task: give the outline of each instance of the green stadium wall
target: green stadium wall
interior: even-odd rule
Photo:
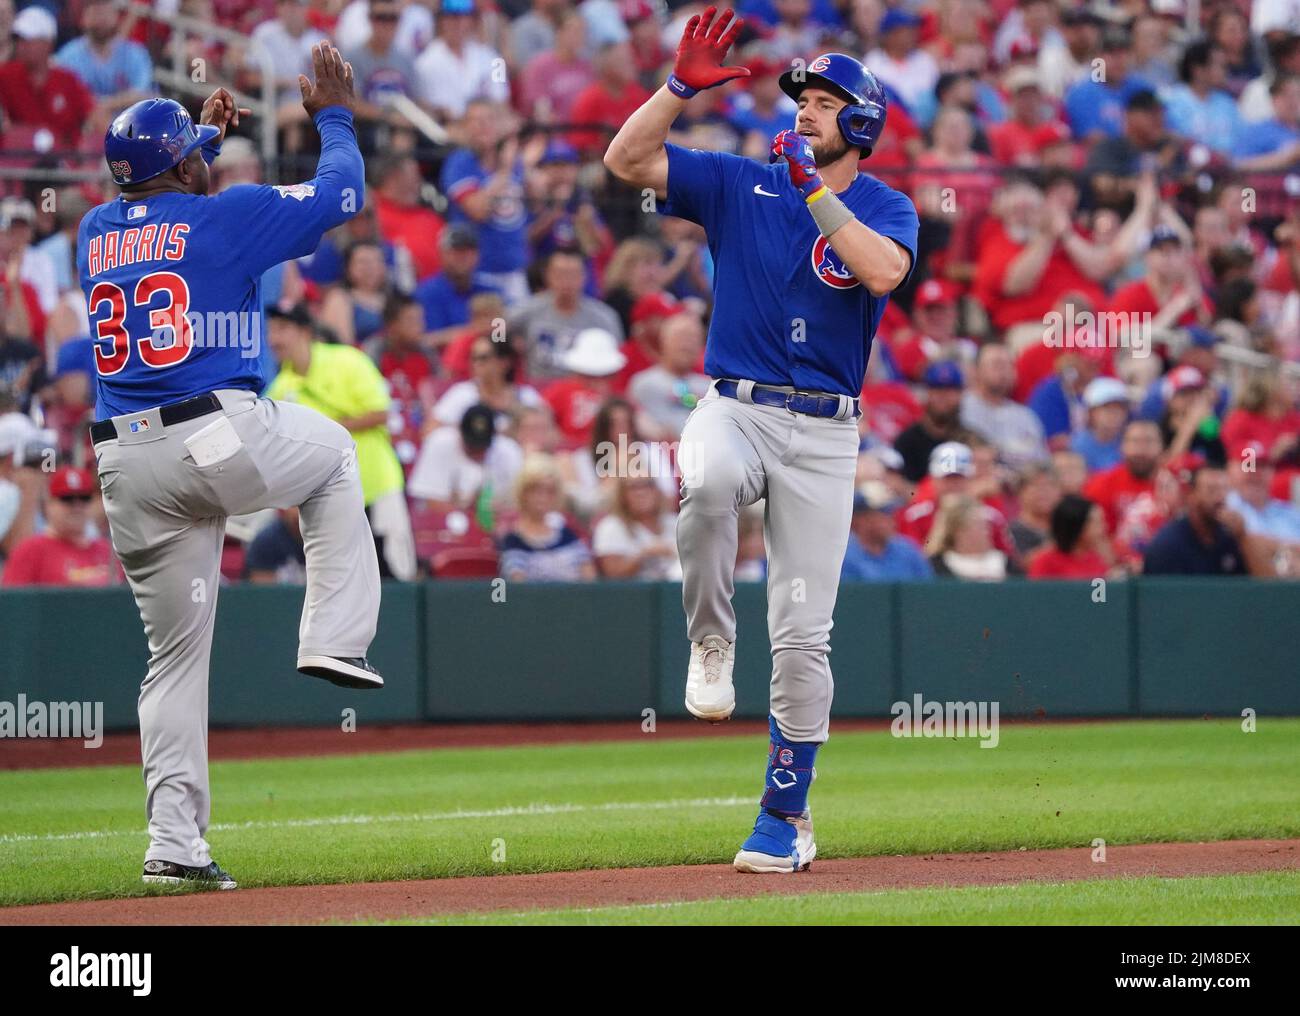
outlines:
[[[1002,716],[1138,716],[1300,714],[1300,657],[1294,631],[1300,619],[1300,583],[1145,578],[1106,586],[1104,600],[1086,583],[843,585],[832,634],[837,717],[884,717],[899,700],[998,701]],[[638,720],[649,707],[662,717],[684,716],[682,693],[688,653],[679,586],[671,584],[511,585],[489,582],[428,582],[419,584],[385,583],[379,631],[370,656],[387,679],[381,693],[357,693],[299,676],[293,668],[303,589],[289,586],[232,586],[221,589],[212,665],[210,722],[213,726],[332,725],[353,708],[358,722]],[[129,591],[0,590],[0,701],[102,701],[108,729],[134,728],[136,698],[147,660],[146,644]],[[739,635],[736,674],[739,717],[762,717],[766,713],[769,664],[764,586],[744,583],[735,596]]]

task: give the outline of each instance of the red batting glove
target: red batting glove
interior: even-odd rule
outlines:
[[[727,9],[715,20],[716,8],[710,5],[702,14],[690,17],[677,50],[674,68],[667,81],[667,88],[680,98],[688,99],[701,90],[715,87],[733,79],[750,75],[749,69],[738,66],[724,66],[723,62],[727,53],[744,22],[742,18],[733,18],[733,10]]]
[[[771,143],[769,159],[770,164],[782,159],[787,162],[791,181],[804,197],[806,201],[811,201],[824,184],[816,165],[813,150],[808,140],[793,130],[787,129],[777,134]]]

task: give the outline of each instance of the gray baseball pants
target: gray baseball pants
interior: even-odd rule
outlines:
[[[689,639],[697,643],[710,634],[736,639],[736,619],[732,603],[740,508],[765,499],[765,540],[768,557],[768,623],[772,654],[770,710],[784,736],[795,742],[824,742],[828,737],[833,681],[828,658],[832,618],[851,520],[858,441],[856,421],[819,418],[721,396],[711,390],[687,418],[679,447],[683,497],[677,531]]]
[[[210,862],[205,836],[210,812],[207,748],[209,660],[220,577],[219,568],[227,516],[299,505],[308,580],[299,634],[299,653],[344,657],[364,656],[375,633],[380,599],[380,582],[374,542],[365,514],[353,439],[343,427],[307,407],[260,398],[247,391],[223,390],[216,393],[243,446],[221,462],[198,467],[183,441],[218,418],[216,413],[164,428],[157,409],[114,418],[117,437],[96,445],[99,475],[114,548],[121,561],[144,623],[151,658],[138,702],[150,845],[145,858],[202,867]]]

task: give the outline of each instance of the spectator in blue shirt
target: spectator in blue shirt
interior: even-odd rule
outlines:
[[[841,572],[841,581],[881,582],[894,581],[926,581],[934,577],[931,565],[919,548],[909,539],[896,533],[894,514],[901,503],[882,481],[871,481],[864,485],[863,491],[855,492],[850,536]]]
[[[1097,80],[1098,70],[1090,67],[1084,77],[1067,89],[1063,99],[1066,118],[1075,139],[1091,142],[1103,137],[1119,138],[1123,133],[1125,109],[1130,98],[1140,92],[1150,90],[1152,86],[1144,79],[1129,72],[1129,54],[1131,39],[1129,31],[1121,26],[1112,26],[1103,33],[1102,46],[1101,80]]]
[[[1236,167],[1248,171],[1270,171],[1288,169],[1300,162],[1300,77],[1292,75],[1279,75],[1272,83],[1269,90],[1274,113],[1272,119],[1248,125],[1243,131],[1236,149]]]
[[[1119,464],[1123,457],[1120,449],[1123,431],[1130,414],[1130,401],[1127,386],[1116,378],[1098,377],[1091,381],[1084,390],[1083,401],[1087,414],[1085,427],[1074,431],[1069,448],[1082,456],[1090,473],[1108,469]]]
[[[1231,489],[1226,502],[1228,508],[1242,516],[1247,532],[1273,543],[1273,550],[1287,554],[1291,560],[1290,574],[1300,570],[1300,509],[1292,503],[1273,498],[1270,493],[1275,474],[1275,467],[1266,448],[1256,441],[1246,446],[1251,454],[1230,463],[1228,472]]]
[[[148,51],[139,43],[120,38],[118,34],[120,19],[119,11],[107,0],[88,0],[82,11],[81,24],[84,34],[66,43],[54,56],[53,62],[77,74],[93,93],[100,111],[112,115],[129,105],[152,94],[153,67]]]
[[[1069,447],[1072,432],[1081,428],[1085,419],[1084,390],[1100,373],[1104,349],[1081,348],[1068,350],[1058,357],[1052,374],[1042,380],[1031,392],[1027,404],[1041,422],[1049,448],[1055,450]]]
[[[1272,571],[1257,539],[1247,532],[1243,517],[1227,507],[1228,481],[1223,468],[1202,465],[1192,475],[1185,514],[1169,522],[1155,534],[1144,555],[1144,573],[1155,575],[1229,575],[1268,574]]]
[[[480,242],[479,270],[486,281],[500,292],[509,306],[523,301],[529,294],[524,267],[528,262],[524,174],[517,137],[502,135],[502,125],[508,121],[496,104],[481,99],[469,102],[462,126],[467,145],[450,153],[443,166],[440,186],[449,199],[447,218],[450,224],[467,223],[476,226]]]
[[[470,321],[469,299],[480,293],[497,291],[479,276],[480,248],[479,241],[473,229],[464,224],[446,226],[439,239],[442,256],[442,270],[417,286],[413,294],[424,310],[426,332],[430,333],[430,342],[435,346],[442,346]]]
[[[1206,40],[1201,40],[1188,45],[1179,64],[1182,83],[1166,90],[1162,96],[1166,109],[1166,120],[1170,129],[1186,138],[1203,144],[1215,151],[1228,155],[1234,152],[1239,131],[1239,116],[1235,100],[1225,89],[1227,78],[1227,56],[1220,47]]]

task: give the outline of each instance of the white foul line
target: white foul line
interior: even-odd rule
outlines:
[[[210,826],[207,833],[238,831],[412,822],[416,823],[476,819],[622,811],[692,809],[710,807],[755,806],[753,797],[725,797],[639,802],[610,802],[589,805],[536,803],[522,806],[508,806],[494,809],[462,810],[447,812],[376,815],[348,815],[282,820],[253,820],[236,823],[217,823]],[[0,835],[0,846],[31,842],[74,841],[125,836],[147,836],[147,829],[120,829],[116,830],[92,830],[62,833]]]

